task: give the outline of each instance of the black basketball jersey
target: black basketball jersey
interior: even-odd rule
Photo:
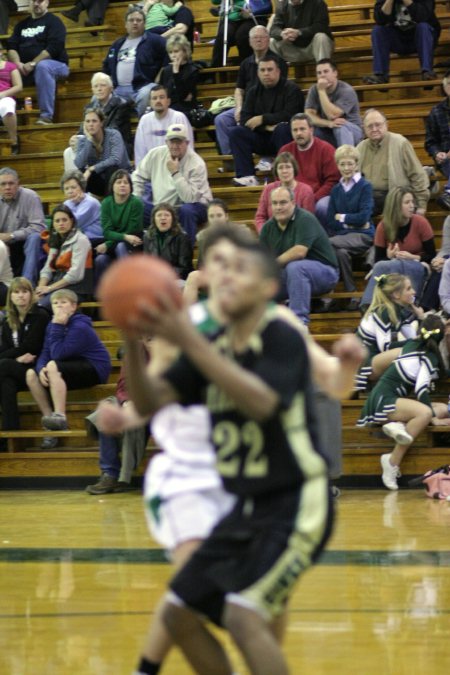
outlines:
[[[226,328],[212,339],[217,349],[223,354],[260,378],[279,395],[280,406],[268,420],[259,422],[241,413],[233,402],[216,384],[207,382],[186,357],[182,355],[164,376],[179,393],[181,402],[187,405],[204,401],[210,410],[212,421],[212,440],[217,453],[217,467],[227,490],[239,495],[257,495],[301,485],[305,481],[326,473],[326,465],[319,446],[308,355],[305,343],[298,331],[276,317],[276,308],[269,306],[261,322],[250,338],[244,352],[237,354],[232,351],[229,334]]]

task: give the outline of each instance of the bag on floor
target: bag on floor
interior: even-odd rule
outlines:
[[[450,465],[445,465],[435,470],[429,471],[418,478],[409,481],[409,487],[415,487],[421,484],[425,485],[426,494],[429,498],[446,500],[450,495]]]

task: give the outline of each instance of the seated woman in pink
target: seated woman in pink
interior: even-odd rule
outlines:
[[[11,150],[12,154],[19,154],[19,141],[17,133],[16,101],[13,97],[19,93],[23,88],[21,75],[16,64],[10,62],[5,59],[5,51],[0,42],[0,116],[8,134],[11,144]]]
[[[298,163],[292,154],[288,152],[282,152],[276,158],[273,167],[273,174],[276,181],[267,184],[261,194],[259,203],[255,218],[255,226],[258,233],[260,232],[264,223],[272,217],[272,212],[270,196],[272,190],[281,186],[289,188],[293,191],[297,205],[306,210],[315,213],[315,203],[314,194],[310,186],[295,179],[299,171]]]

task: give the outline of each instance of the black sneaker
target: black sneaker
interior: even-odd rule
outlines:
[[[117,479],[104,472],[97,483],[92,485],[88,485],[85,490],[88,493],[92,495],[99,495],[116,492],[115,488],[117,487],[118,483]]]
[[[376,73],[371,75],[365,76],[363,78],[363,82],[367,84],[377,85],[381,84],[385,84],[389,83],[389,77],[388,77],[383,74],[379,73]]]
[[[445,191],[436,199],[436,203],[442,208],[450,211],[450,193]]]

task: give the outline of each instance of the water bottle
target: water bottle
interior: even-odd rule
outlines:
[[[449,395],[448,404],[448,408],[449,418],[450,416],[450,397]]]
[[[24,108],[26,111],[30,111],[33,109],[32,98],[28,96],[29,97],[25,97],[24,102]]]

